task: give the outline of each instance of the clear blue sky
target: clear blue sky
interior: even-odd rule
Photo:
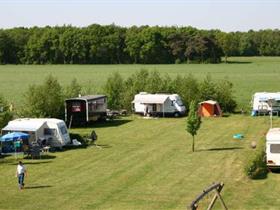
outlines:
[[[273,29],[280,28],[280,0],[172,0],[76,0],[0,0],[0,28],[9,28],[22,26],[26,27],[51,25],[50,26],[68,24],[76,26],[86,26],[93,23],[97,23],[102,25],[114,23],[121,26],[144,25],[154,25],[169,26],[173,25],[182,26],[192,26],[201,29],[220,29],[224,31],[246,31],[250,29],[256,30],[269,28]]]

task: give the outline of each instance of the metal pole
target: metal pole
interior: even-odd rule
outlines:
[[[272,128],[272,106],[271,108],[270,121],[270,128]]]

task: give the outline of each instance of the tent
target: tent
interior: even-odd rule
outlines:
[[[218,116],[222,116],[222,111],[218,103],[218,102],[211,100],[207,100],[209,101],[204,101],[200,103],[199,104],[198,112],[199,116],[204,117]]]

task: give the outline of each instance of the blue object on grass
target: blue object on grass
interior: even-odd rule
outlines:
[[[233,137],[235,139],[240,139],[244,138],[244,135],[242,134],[234,134]]]
[[[13,132],[2,136],[0,139],[1,142],[14,141],[18,140],[19,139],[28,139],[30,135],[25,133],[19,132]]]

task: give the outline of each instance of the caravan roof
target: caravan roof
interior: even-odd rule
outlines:
[[[16,119],[9,122],[7,126],[2,129],[3,130],[23,131],[36,131],[44,125],[44,124],[53,123],[57,124],[65,121],[53,118],[19,118],[21,119]]]
[[[46,122],[44,121],[40,121],[28,120],[24,118],[22,119],[17,119],[9,122],[7,126],[2,129],[2,130],[11,131],[36,131],[42,127]]]
[[[254,94],[254,98],[255,97],[262,101],[268,101],[266,100],[271,99],[280,100],[280,92],[258,92]]]
[[[135,95],[135,99],[131,102],[134,103],[151,104],[163,104],[169,97],[169,95],[157,94],[137,94],[139,95]]]
[[[269,141],[280,141],[280,128],[271,128],[266,135],[266,140]]]
[[[103,95],[88,95],[84,96],[74,98],[71,98],[64,101],[78,100],[82,100],[86,101],[90,100],[94,100],[102,98],[104,98],[107,96]]]

